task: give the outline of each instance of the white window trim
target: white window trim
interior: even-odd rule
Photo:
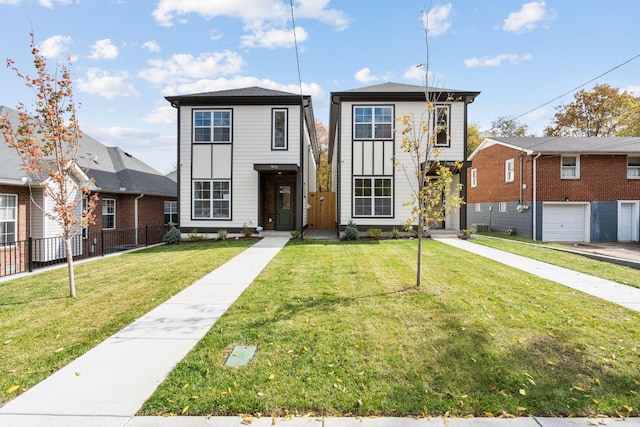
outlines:
[[[394,136],[394,107],[391,105],[354,105],[352,111],[353,112],[352,123],[353,128],[352,133],[354,140],[393,140]],[[371,115],[371,137],[367,138],[360,138],[356,136],[356,110],[360,108],[366,108],[372,110]],[[389,122],[376,122],[375,117],[375,108],[387,108],[391,110],[391,118]],[[376,124],[389,124],[391,127],[391,132],[389,137],[378,137],[375,132]]]
[[[15,206],[13,207],[14,213],[14,218],[11,220],[4,219],[0,222],[7,223],[11,222],[14,223],[14,241],[2,243],[0,240],[0,247],[16,246],[14,245],[18,240],[18,205],[19,199],[17,194],[0,193],[0,196],[12,197],[15,201]]]
[[[83,218],[88,207],[88,201],[87,197],[82,197],[81,205],[82,211]],[[88,237],[88,223],[85,223],[81,228],[81,235],[82,239],[87,239]]]
[[[231,180],[227,179],[211,179],[203,180],[199,179],[193,181],[192,192],[192,218],[199,220],[231,220],[232,216],[232,187]],[[196,200],[200,201],[208,199],[196,199],[195,196],[195,182],[209,182],[212,184],[215,182],[224,182],[229,183],[229,191],[228,198],[218,199],[213,198],[213,188],[210,189],[211,196],[208,200],[209,202],[209,216],[195,216],[195,204]],[[213,217],[213,201],[223,201],[228,202],[229,206],[229,213],[227,217]]]
[[[580,156],[578,155],[562,155],[561,158],[561,166],[560,175],[561,179],[579,179],[580,177]],[[574,158],[576,159],[576,163],[575,167],[563,166],[563,159],[566,158]],[[564,172],[565,168],[569,169],[570,168],[574,168],[574,172],[575,172],[574,176],[564,176]]]
[[[629,164],[629,159],[633,158],[640,159],[640,155],[636,156],[627,156],[627,178],[630,179],[640,179],[640,165],[636,166],[637,165],[631,166]]]
[[[393,189],[394,181],[392,176],[353,176],[352,185],[352,212],[354,218],[391,218],[394,214],[394,193]],[[356,179],[367,179],[371,180],[371,196],[355,196],[355,185]],[[375,196],[375,181],[380,179],[389,180],[391,185],[390,192],[391,190],[391,196]],[[360,199],[369,198],[371,199],[371,215],[359,215],[355,213],[356,205],[356,198]],[[375,215],[375,199],[390,199],[390,213],[387,215]]]
[[[499,202],[499,212],[507,212],[507,203],[505,202]]]
[[[444,105],[435,105],[434,117],[433,130],[435,138],[434,141],[434,146],[441,147],[450,147],[450,133],[451,113],[449,103]],[[439,112],[441,110],[445,110],[446,112],[447,123],[443,129],[438,122]],[[443,144],[438,143],[438,136],[440,131],[444,131],[446,134],[446,142]]]
[[[177,201],[169,201],[165,200],[164,203],[164,215],[169,215],[170,219],[171,218],[175,216],[176,222],[171,222],[170,220],[170,224],[177,225],[178,216]],[[169,225],[169,223],[165,223],[165,225]]]
[[[477,168],[474,168],[470,170],[470,179],[472,189],[477,187]]]
[[[515,164],[514,159],[509,159],[505,161],[505,182],[513,182],[515,179]]]
[[[233,110],[231,109],[215,108],[217,109],[194,109],[192,112],[192,142],[195,144],[231,144],[233,140]],[[214,135],[215,133],[215,128],[227,128],[227,126],[215,126],[214,121],[214,112],[229,112],[229,139],[225,141],[215,141]],[[196,113],[204,113],[211,113],[211,126],[196,126]],[[205,128],[207,127],[211,129],[210,140],[206,141],[196,141],[196,128]]]
[[[107,230],[113,230],[117,228],[116,223],[116,219],[117,219],[116,215],[117,213],[116,200],[111,198],[103,198],[102,201],[102,225],[103,225],[102,229]],[[106,216],[113,216],[113,227],[108,228],[104,227],[104,217]],[[105,203],[107,201],[113,201],[113,213],[105,212],[105,210],[107,207]]]
[[[474,206],[475,213],[476,212],[481,212],[481,205],[480,203],[476,203]]]
[[[284,151],[288,150],[288,109],[284,108],[273,108],[272,111],[272,144],[271,146],[272,150]],[[276,114],[281,112],[285,113],[284,114],[284,146],[276,146]]]

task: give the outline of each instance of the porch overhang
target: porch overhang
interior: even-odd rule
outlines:
[[[274,164],[270,163],[268,164],[254,164],[254,170],[262,173],[295,172],[299,172],[300,168],[297,164]]]

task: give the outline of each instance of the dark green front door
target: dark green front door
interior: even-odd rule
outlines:
[[[293,230],[294,223],[293,216],[293,212],[292,185],[286,184],[277,184],[276,226],[276,230],[281,230],[286,231]]]

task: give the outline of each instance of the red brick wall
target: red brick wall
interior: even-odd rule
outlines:
[[[522,166],[520,160],[521,151],[496,144],[480,151],[474,158],[471,166],[467,172],[467,203],[512,202],[518,202],[520,197],[520,179],[522,175],[522,183],[527,186],[522,191],[522,198],[526,201],[532,201],[532,158],[527,155],[522,156]],[[514,181],[505,183],[505,162],[509,159],[514,159]],[[471,169],[477,169],[477,187],[471,187]]]
[[[567,196],[570,201],[599,201],[636,200],[640,199],[640,179],[627,179],[627,155],[580,155],[580,179],[561,179],[560,155],[547,156],[537,158],[537,201],[564,201]],[[467,203],[514,202],[519,201],[520,173],[526,186],[522,191],[523,201],[533,200],[533,156],[524,155],[521,171],[520,164],[520,151],[497,144],[480,151],[474,158],[467,177]],[[514,158],[515,180],[507,184],[504,179],[505,160]],[[477,188],[471,187],[471,171],[477,168]]]
[[[17,240],[26,240],[29,236],[30,214],[29,208],[30,202],[30,193],[28,187],[14,186],[0,185],[0,194],[18,195],[18,210],[17,227],[18,231]]]
[[[95,225],[90,226],[89,232],[96,232],[102,230],[102,199],[104,198],[116,200],[116,229],[130,229],[135,227],[135,199],[136,195],[122,194],[99,193],[100,199],[94,212],[95,216]],[[174,198],[167,197],[149,196],[145,196],[138,200],[138,227],[164,225],[164,201],[177,200]]]
[[[0,185],[0,194],[18,195],[17,230],[17,234],[16,239],[23,242],[19,244],[0,248],[0,276],[13,273],[24,271],[28,270],[27,247],[25,240],[30,236],[30,211],[29,207],[30,203],[30,194],[29,187]]]

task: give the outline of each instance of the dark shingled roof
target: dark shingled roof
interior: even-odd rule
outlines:
[[[498,137],[492,137],[487,140],[492,140],[516,148],[525,150],[531,153],[554,154],[570,153],[575,154],[615,154],[640,153],[640,137],[512,137],[508,138]]]
[[[148,165],[117,147],[108,147],[89,136],[83,133],[76,161],[79,166],[86,172],[88,176],[94,179],[99,192],[155,195],[175,198],[177,194],[177,186],[175,182]],[[4,141],[0,141],[0,182],[22,184],[20,179],[26,175],[21,166],[21,161],[15,149],[9,147]],[[0,116],[8,116],[15,128],[18,124],[18,111],[0,105]]]
[[[300,105],[303,99],[310,103],[310,96],[287,92],[259,87],[248,87],[244,88],[232,89],[183,95],[171,96],[164,97],[173,105],[202,105],[214,102],[219,105],[262,105],[279,103],[283,103],[295,105]]]

